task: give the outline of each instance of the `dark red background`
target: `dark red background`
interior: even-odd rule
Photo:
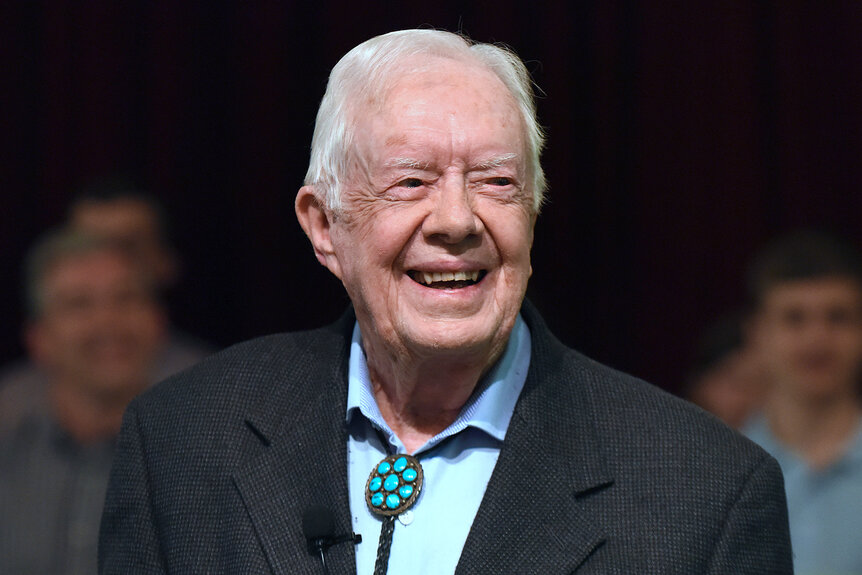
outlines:
[[[390,3],[320,0],[316,2],[138,1],[93,0],[4,3],[0,9],[0,132],[3,144],[0,165],[0,361],[21,353],[18,334],[21,317],[18,276],[24,251],[43,230],[62,221],[68,200],[85,181],[104,172],[124,171],[136,175],[166,204],[172,216],[174,240],[186,260],[185,280],[170,301],[175,318],[183,328],[222,345],[267,332],[316,326],[338,315],[346,301],[339,285],[317,264],[294,218],[292,203],[305,171],[314,115],[330,68],[347,49],[371,36],[398,28],[425,25],[466,32],[477,40],[507,42],[525,59],[541,89],[540,118],[550,134],[544,162],[551,185],[550,200],[538,223],[530,294],[563,340],[610,364],[678,391],[696,335],[709,320],[742,301],[741,275],[750,252],[774,234],[801,226],[826,227],[862,245],[859,208],[862,168],[862,2],[758,2],[454,2]]]

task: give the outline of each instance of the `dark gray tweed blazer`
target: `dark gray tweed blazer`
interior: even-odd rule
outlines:
[[[792,574],[782,477],[776,463],[756,446],[697,409],[653,387],[598,364],[569,349],[553,337],[528,303],[522,312],[532,332],[532,363],[502,450],[459,562],[458,574]],[[314,331],[261,338],[228,349],[137,398],[127,411],[106,502],[100,541],[101,574],[322,574],[320,559],[308,553],[301,526],[301,513],[311,503],[321,503],[336,511],[339,533],[351,529],[347,489],[345,410],[348,346],[354,316],[347,314],[337,324]],[[331,574],[355,572],[353,546],[341,543],[326,552]],[[378,533],[366,533],[364,544],[376,545]]]

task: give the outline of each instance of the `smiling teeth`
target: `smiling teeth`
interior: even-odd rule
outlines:
[[[426,285],[438,282],[461,281],[477,281],[480,272],[477,269],[476,271],[466,272],[462,271],[454,272],[420,272],[423,280]]]

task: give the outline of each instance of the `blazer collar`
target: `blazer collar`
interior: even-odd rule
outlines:
[[[590,374],[586,360],[571,352],[552,336],[531,304],[526,301],[521,312],[531,330],[533,353],[526,383],[511,421],[502,450],[464,548],[456,574],[513,572],[572,573],[605,539],[605,534],[599,531],[584,508],[584,501],[612,485],[613,479],[601,449],[588,389]]]
[[[277,369],[263,369],[271,379],[256,406],[244,422],[263,444],[263,451],[233,477],[274,574],[317,574],[321,571],[320,558],[309,553],[302,529],[302,515],[307,508],[316,504],[328,507],[334,513],[337,536],[352,532],[348,495],[346,454],[347,434],[344,419],[346,406],[347,362],[350,330],[355,320],[351,309],[334,324],[314,333],[309,338],[320,336],[320,341],[310,344],[306,356],[288,358],[299,367],[284,365]],[[326,550],[326,565],[332,575],[355,573],[355,556],[352,543],[341,543]]]
[[[550,333],[533,306],[526,300],[521,312],[532,333],[532,357],[527,380],[510,423],[501,453],[463,550],[456,573],[544,572],[572,572],[606,539],[583,509],[582,502],[612,485],[613,479],[601,449],[588,389],[591,373],[585,360],[569,350]],[[298,385],[288,385],[290,366],[268,376],[272,379],[245,423],[266,448],[244,468],[233,477],[275,574],[319,574],[319,559],[308,553],[302,529],[302,513],[311,504],[322,504],[333,510],[338,535],[352,530],[349,508],[346,453],[347,433],[345,422],[349,344],[355,317],[351,309],[338,322],[323,330],[323,342],[310,351],[314,356]],[[332,575],[355,573],[355,553],[351,544],[337,544],[326,552],[327,565]]]

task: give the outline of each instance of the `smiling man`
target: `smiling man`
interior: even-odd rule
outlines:
[[[308,175],[296,198],[296,213],[319,261],[341,280],[353,304],[338,323],[316,331],[267,337],[229,349],[143,396],[128,410],[103,520],[100,563],[101,573],[647,573],[792,573],[782,479],[776,463],[756,446],[692,407],[648,385],[590,361],[556,341],[524,297],[531,272],[530,248],[545,185],[539,157],[542,146],[528,73],[514,53],[441,31],[409,30],[373,38],[352,50],[334,68],[317,117]]]
[[[799,232],[775,239],[757,255],[750,270],[749,287],[752,304],[751,337],[755,353],[761,357],[770,384],[762,412],[748,423],[744,431],[777,458],[784,473],[797,575],[813,575],[827,573],[862,573],[862,442],[862,407],[859,396],[859,385],[862,372],[862,263],[852,246],[830,236],[812,232]]]

